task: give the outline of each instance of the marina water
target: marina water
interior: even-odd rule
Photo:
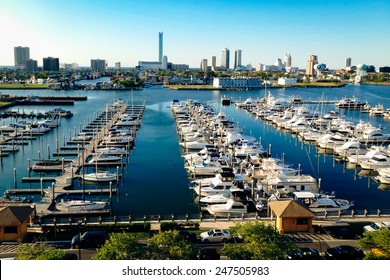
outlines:
[[[337,162],[332,155],[319,150],[312,144],[303,142],[295,136],[283,130],[279,130],[263,120],[257,120],[254,116],[234,106],[222,106],[220,101],[223,94],[234,100],[244,100],[249,97],[253,99],[264,97],[265,90],[237,91],[219,91],[185,90],[179,91],[167,89],[159,85],[139,91],[53,91],[45,90],[23,91],[2,90],[1,94],[49,96],[54,95],[79,96],[88,95],[88,101],[76,101],[74,106],[62,106],[67,110],[71,110],[75,115],[69,119],[62,119],[59,127],[33,141],[28,140],[28,145],[20,146],[20,150],[14,154],[0,159],[1,193],[15,187],[14,174],[15,168],[18,188],[40,188],[40,183],[22,183],[22,177],[28,177],[27,167],[29,158],[31,163],[39,158],[48,158],[48,153],[56,151],[56,141],[61,145],[82,128],[92,119],[104,110],[105,104],[119,98],[135,105],[145,104],[146,108],[133,150],[123,168],[123,175],[119,185],[119,191],[113,196],[112,213],[117,216],[173,215],[197,214],[199,210],[193,191],[188,188],[190,180],[184,168],[184,162],[174,119],[169,107],[173,99],[184,101],[190,99],[211,104],[216,112],[222,111],[240,127],[245,129],[245,134],[250,134],[260,140],[265,148],[270,148],[273,157],[284,158],[285,162],[296,168],[300,166],[301,174],[309,174],[321,181],[321,190],[325,192],[335,192],[337,197],[355,201],[354,209],[363,210],[390,209],[390,187],[377,183],[368,172],[352,168],[345,163]],[[367,85],[348,85],[340,88],[309,88],[271,89],[271,94],[279,99],[288,100],[293,96],[301,98],[306,101],[331,100],[339,100],[345,97],[357,97],[373,106],[380,103],[386,108],[390,107],[390,87]],[[371,122],[374,126],[382,127],[386,132],[390,131],[389,120],[352,110],[339,109],[340,114],[356,123],[360,120]],[[320,104],[305,105],[313,112],[321,113],[336,110],[335,104]],[[28,112],[34,110],[43,112],[53,109],[53,106],[19,106],[10,109]],[[88,195],[88,189],[107,188],[107,184],[98,185],[89,183],[85,187]],[[87,199],[108,200],[108,196],[88,196]],[[0,125],[7,125],[12,121],[8,119],[2,119]],[[34,201],[39,201],[40,195],[34,195]],[[80,184],[76,183],[75,188],[81,188]],[[53,174],[40,174],[44,176],[53,176]],[[44,187],[48,187],[51,183],[44,183]],[[31,177],[41,175],[31,173]]]

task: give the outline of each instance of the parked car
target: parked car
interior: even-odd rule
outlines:
[[[340,239],[356,239],[358,234],[347,227],[338,227],[338,228],[330,230],[329,233],[332,237]]]
[[[78,260],[78,258],[76,254],[72,253],[66,253],[64,259],[65,260]]]
[[[220,260],[220,255],[215,248],[204,248],[200,250],[197,256],[198,259],[201,260]]]
[[[288,253],[287,258],[291,260],[315,260],[322,259],[319,252],[316,249],[308,247],[301,247],[303,248],[298,248],[298,249],[292,252]]]
[[[200,239],[203,243],[214,242],[222,242],[226,243],[230,241],[232,239],[232,235],[229,230],[213,229],[210,230],[202,233],[201,232]]]
[[[108,238],[108,235],[106,231],[85,231],[81,236],[81,242],[80,239],[80,235],[75,235],[72,239],[71,244],[71,248],[82,248],[92,248],[101,247],[105,242]]]
[[[390,222],[375,222],[377,223],[372,223],[369,225],[363,227],[364,231],[375,231],[381,229],[390,229]]]
[[[329,248],[325,251],[325,255],[328,259],[341,260],[350,260],[363,259],[365,255],[364,252],[356,247],[347,245],[341,245],[333,248]]]
[[[197,242],[197,235],[193,232],[186,230],[180,230],[179,232],[180,236],[181,236],[185,239],[190,242],[195,243]]]

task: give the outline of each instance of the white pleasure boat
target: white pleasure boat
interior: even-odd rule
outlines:
[[[107,203],[107,202],[102,201],[98,201],[78,200],[61,200],[61,202],[56,203],[56,206],[57,210],[62,211],[72,212],[81,211],[91,211],[102,210],[106,207]]]

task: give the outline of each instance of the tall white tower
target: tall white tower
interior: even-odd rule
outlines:
[[[286,54],[284,58],[284,66],[287,67],[291,67],[292,63],[292,59],[290,54]]]
[[[162,62],[163,56],[163,32],[159,32],[159,62],[163,63]]]

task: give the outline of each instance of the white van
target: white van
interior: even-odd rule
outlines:
[[[364,226],[364,231],[375,231],[381,229],[390,229],[390,222],[377,222],[366,226]]]

